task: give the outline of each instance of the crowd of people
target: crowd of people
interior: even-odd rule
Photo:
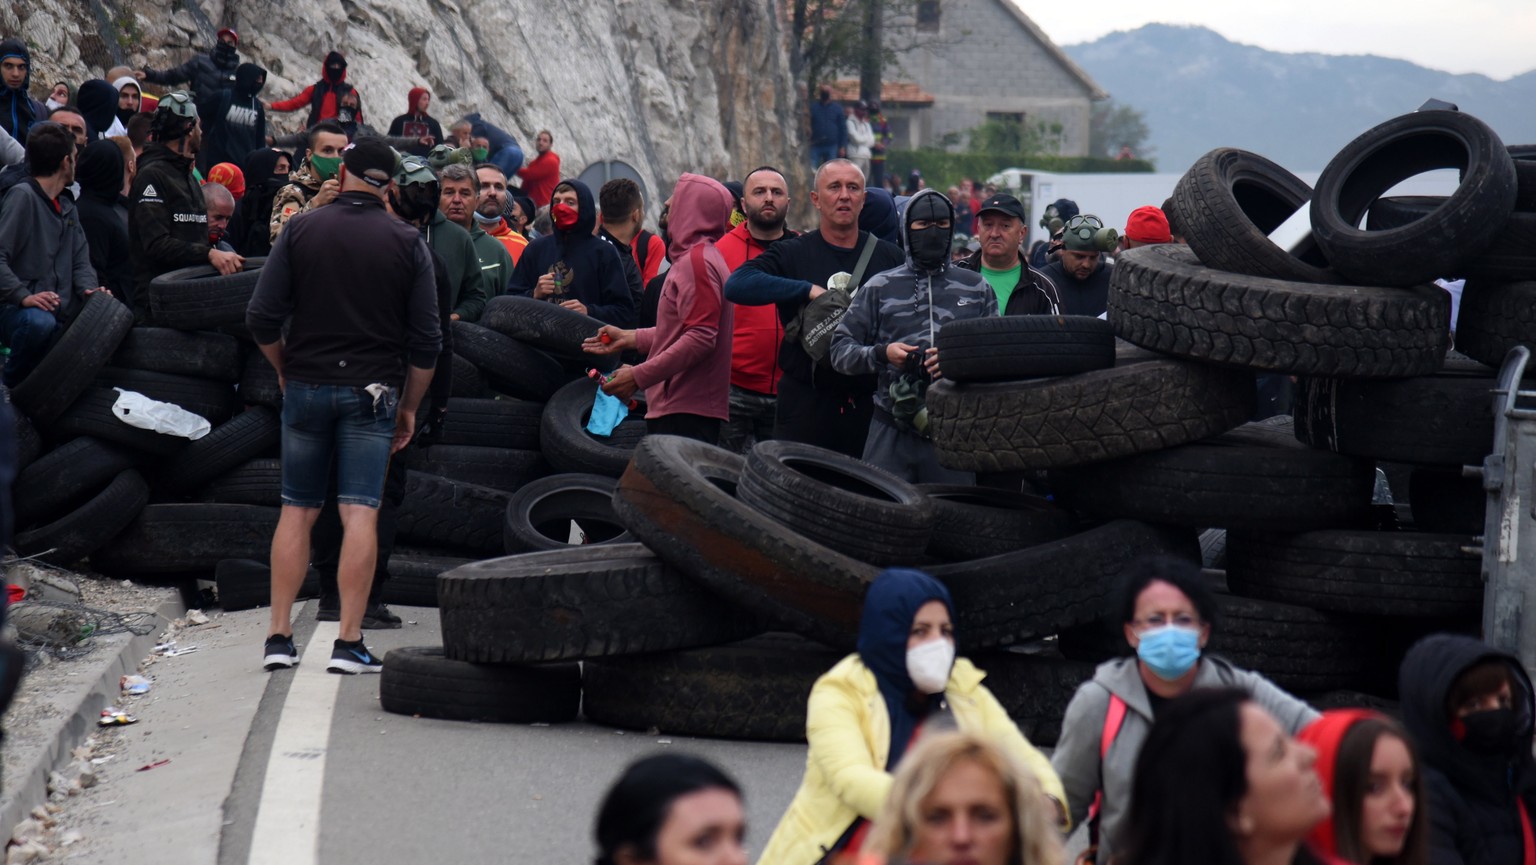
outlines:
[[[1153,558],[1127,573],[1112,612],[1133,655],[1103,663],[1070,701],[1057,748],[1049,759],[1032,747],[983,683],[984,673],[957,652],[950,594],[941,583],[916,570],[888,569],[870,586],[855,651],[817,680],[808,702],[806,771],[800,788],[755,862],[840,865],[1064,865],[1065,840],[1085,822],[1089,843],[1076,860],[1081,865],[1526,865],[1536,861],[1530,813],[1536,802],[1532,684],[1516,658],[1463,635],[1433,635],[1413,646],[1400,665],[1401,719],[1363,708],[1317,712],[1261,676],[1203,651],[1219,621],[1215,598],[1194,564]],[[615,782],[597,817],[596,838],[602,863],[745,865],[749,861],[741,787],[717,768],[691,756],[668,754],[639,760]]]
[[[513,136],[473,112],[442,128],[420,86],[382,135],[368,124],[342,52],[329,52],[316,82],[285,101],[262,102],[266,70],[240,61],[238,33],[225,28],[210,51],[170,70],[119,68],[35,100],[27,46],[0,40],[0,341],[8,348],[4,384],[23,381],[94,292],[114,294],[146,325],[157,319],[150,283],[170,270],[204,264],[228,275],[265,256],[245,324],[283,386],[282,513],[272,544],[272,618],[262,663],[271,672],[296,664],[290,608],[311,561],[333,561],[318,617],[340,622],[328,669],[345,674],[380,671],[361,631],[400,624],[377,600],[378,574],[392,541],[389,515],[405,493],[399,450],[433,440],[447,412],[454,321],[477,322],[491,297],[521,294],[591,319],[587,353],[621,359],[599,388],[624,402],[644,391],[647,432],[685,436],[739,450],[768,437],[806,442],[863,458],[913,482],[989,482],[939,465],[926,429],[923,393],[943,372],[936,336],[947,321],[997,315],[1104,314],[1115,250],[1179,240],[1167,208],[1140,207],[1120,231],[1062,199],[1039,217],[1051,239],[1026,249],[1028,214],[1015,196],[969,183],[944,195],[914,179],[896,196],[881,183],[887,128],[876,104],[844,112],[824,94],[813,110],[816,226],[800,233],[787,226],[794,190],[784,172],[764,165],[731,182],[685,172],[660,206],[658,235],[644,229],[648,203],[633,180],[613,179],[596,191],[562,173],[551,132],[538,131],[531,161]],[[957,656],[953,605],[943,584],[915,570],[883,573],[866,597],[857,649],[815,683],[808,708],[806,776],[761,858],[762,863],[881,862],[1056,865],[1065,831],[1086,822],[1094,831],[1084,862],[1148,865],[1388,862],[1403,865],[1536,865],[1533,690],[1517,660],[1463,636],[1428,637],[1402,661],[1402,722],[1368,711],[1318,713],[1263,678],[1203,651],[1219,622],[1217,604],[1194,565],[1157,559],[1132,570],[1116,609],[1130,656],[1103,664],[1072,700],[1051,758],[1030,745],[969,661]],[[602,864],[746,862],[740,787],[715,767],[689,757],[641,760],[616,783],[597,821]],[[267,112],[309,112],[300,136],[271,135]],[[150,96],[141,84],[192,86]]]

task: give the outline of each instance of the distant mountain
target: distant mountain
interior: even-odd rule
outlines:
[[[1404,61],[1378,57],[1282,53],[1233,42],[1207,28],[1153,24],[1128,32],[1119,32],[1063,49],[1117,101],[1142,111],[1151,131],[1150,142],[1159,171],[1181,172],[1203,153],[1217,146],[1239,147],[1261,153],[1294,172],[1321,170],[1342,145],[1377,123],[1413,110],[1432,97],[1451,102],[1489,124],[1507,144],[1536,142],[1536,70],[1502,82],[1477,74],[1452,75]]]

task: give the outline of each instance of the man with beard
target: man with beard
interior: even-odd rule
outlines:
[[[619,252],[626,280],[637,306],[643,304],[645,283],[640,263],[631,244],[638,239],[643,215],[643,199],[636,183],[628,178],[614,178],[604,183],[598,193],[598,236],[612,243]],[[659,260],[652,262],[659,268]]]
[[[141,319],[149,318],[149,286],[155,277],[175,269],[208,263],[226,276],[240,270],[245,260],[236,253],[217,250],[208,241],[207,210],[201,188],[191,171],[201,140],[197,111],[191,94],[179,90],[161,98],[154,117],[149,142],[140,160],[130,194],[130,244],[135,273],[134,310]]]
[[[479,202],[474,215],[476,222],[484,232],[501,243],[510,257],[514,268],[528,244],[527,239],[514,230],[503,215],[508,206],[508,189],[506,175],[499,166],[491,163],[481,163],[474,167],[480,190]]]
[[[560,177],[560,157],[552,149],[552,133],[548,130],[540,130],[536,137],[536,157],[516,172],[522,183],[522,187],[526,195],[532,199],[536,208],[549,205],[554,188]]]
[[[47,107],[30,96],[30,51],[21,40],[12,38],[0,41],[0,93],[0,127],[20,144],[24,145],[29,127],[47,118]]]
[[[847,292],[854,294],[872,275],[899,266],[906,260],[900,248],[860,230],[857,223],[865,199],[864,176],[857,166],[845,159],[834,159],[818,168],[812,202],[820,217],[819,229],[776,244],[740,267],[726,283],[726,297],[738,305],[777,305],[780,321],[786,326],[800,318],[809,303],[827,291],[827,284],[835,274],[848,274]],[[845,375],[834,370],[826,358],[812,358],[800,340],[784,337],[779,356],[781,371],[774,437],[813,444],[857,457],[862,456],[873,406],[874,374]]]
[[[720,446],[743,454],[756,441],[772,439],[779,380],[778,355],[784,332],[774,306],[738,306],[734,312],[729,417],[720,434]],[[741,209],[746,218],[715,243],[732,273],[748,261],[754,259],[778,241],[799,235],[785,227],[790,201],[785,177],[776,168],[765,166],[748,173],[742,184]]]
[[[1113,229],[1106,230],[1101,220],[1089,213],[1069,218],[1064,225],[1059,259],[1048,264],[1042,272],[1059,291],[1061,314],[1099,316],[1106,312],[1113,262],[1105,260],[1106,249],[1113,249],[1119,240]]]
[[[474,218],[480,202],[480,188],[476,173],[466,165],[450,164],[443,169],[440,175],[440,209],[446,220],[469,232],[477,258],[481,282],[481,290],[486,299],[503,294],[514,267],[511,256],[501,242],[485,232]]]
[[[179,66],[162,71],[146,68],[133,73],[138,80],[166,86],[190,82],[196,104],[201,106],[218,97],[222,91],[234,87],[236,70],[239,65],[238,34],[231,27],[218,30],[216,43],[207,54],[195,56]]]

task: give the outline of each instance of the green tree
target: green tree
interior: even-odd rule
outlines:
[[[1150,137],[1150,130],[1141,111],[1127,105],[1116,104],[1112,99],[1094,106],[1090,120],[1089,154],[1096,156],[1116,156],[1123,147],[1129,147],[1137,158],[1148,159],[1154,151],[1146,145]]]

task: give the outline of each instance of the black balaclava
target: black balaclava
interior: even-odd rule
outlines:
[[[248,98],[257,96],[263,88],[267,77],[267,71],[262,67],[253,63],[241,63],[236,70],[234,91],[238,96]]]
[[[77,106],[87,126],[88,139],[93,140],[105,137],[116,116],[119,93],[109,82],[99,79],[92,79],[81,84],[77,97]]]
[[[904,226],[907,251],[914,268],[923,272],[933,272],[941,270],[947,265],[953,236],[952,209],[939,193],[917,195],[907,204]],[[936,224],[921,230],[913,230],[911,226],[918,219],[934,223],[946,220],[950,225],[941,227]]]
[[[236,46],[218,40],[210,52],[210,56],[216,67],[226,70],[235,68],[238,64],[238,50]]]
[[[81,188],[82,195],[113,203],[121,194],[125,169],[125,162],[121,150],[115,142],[108,140],[96,140],[88,143],[81,155],[78,162],[75,178]]]

